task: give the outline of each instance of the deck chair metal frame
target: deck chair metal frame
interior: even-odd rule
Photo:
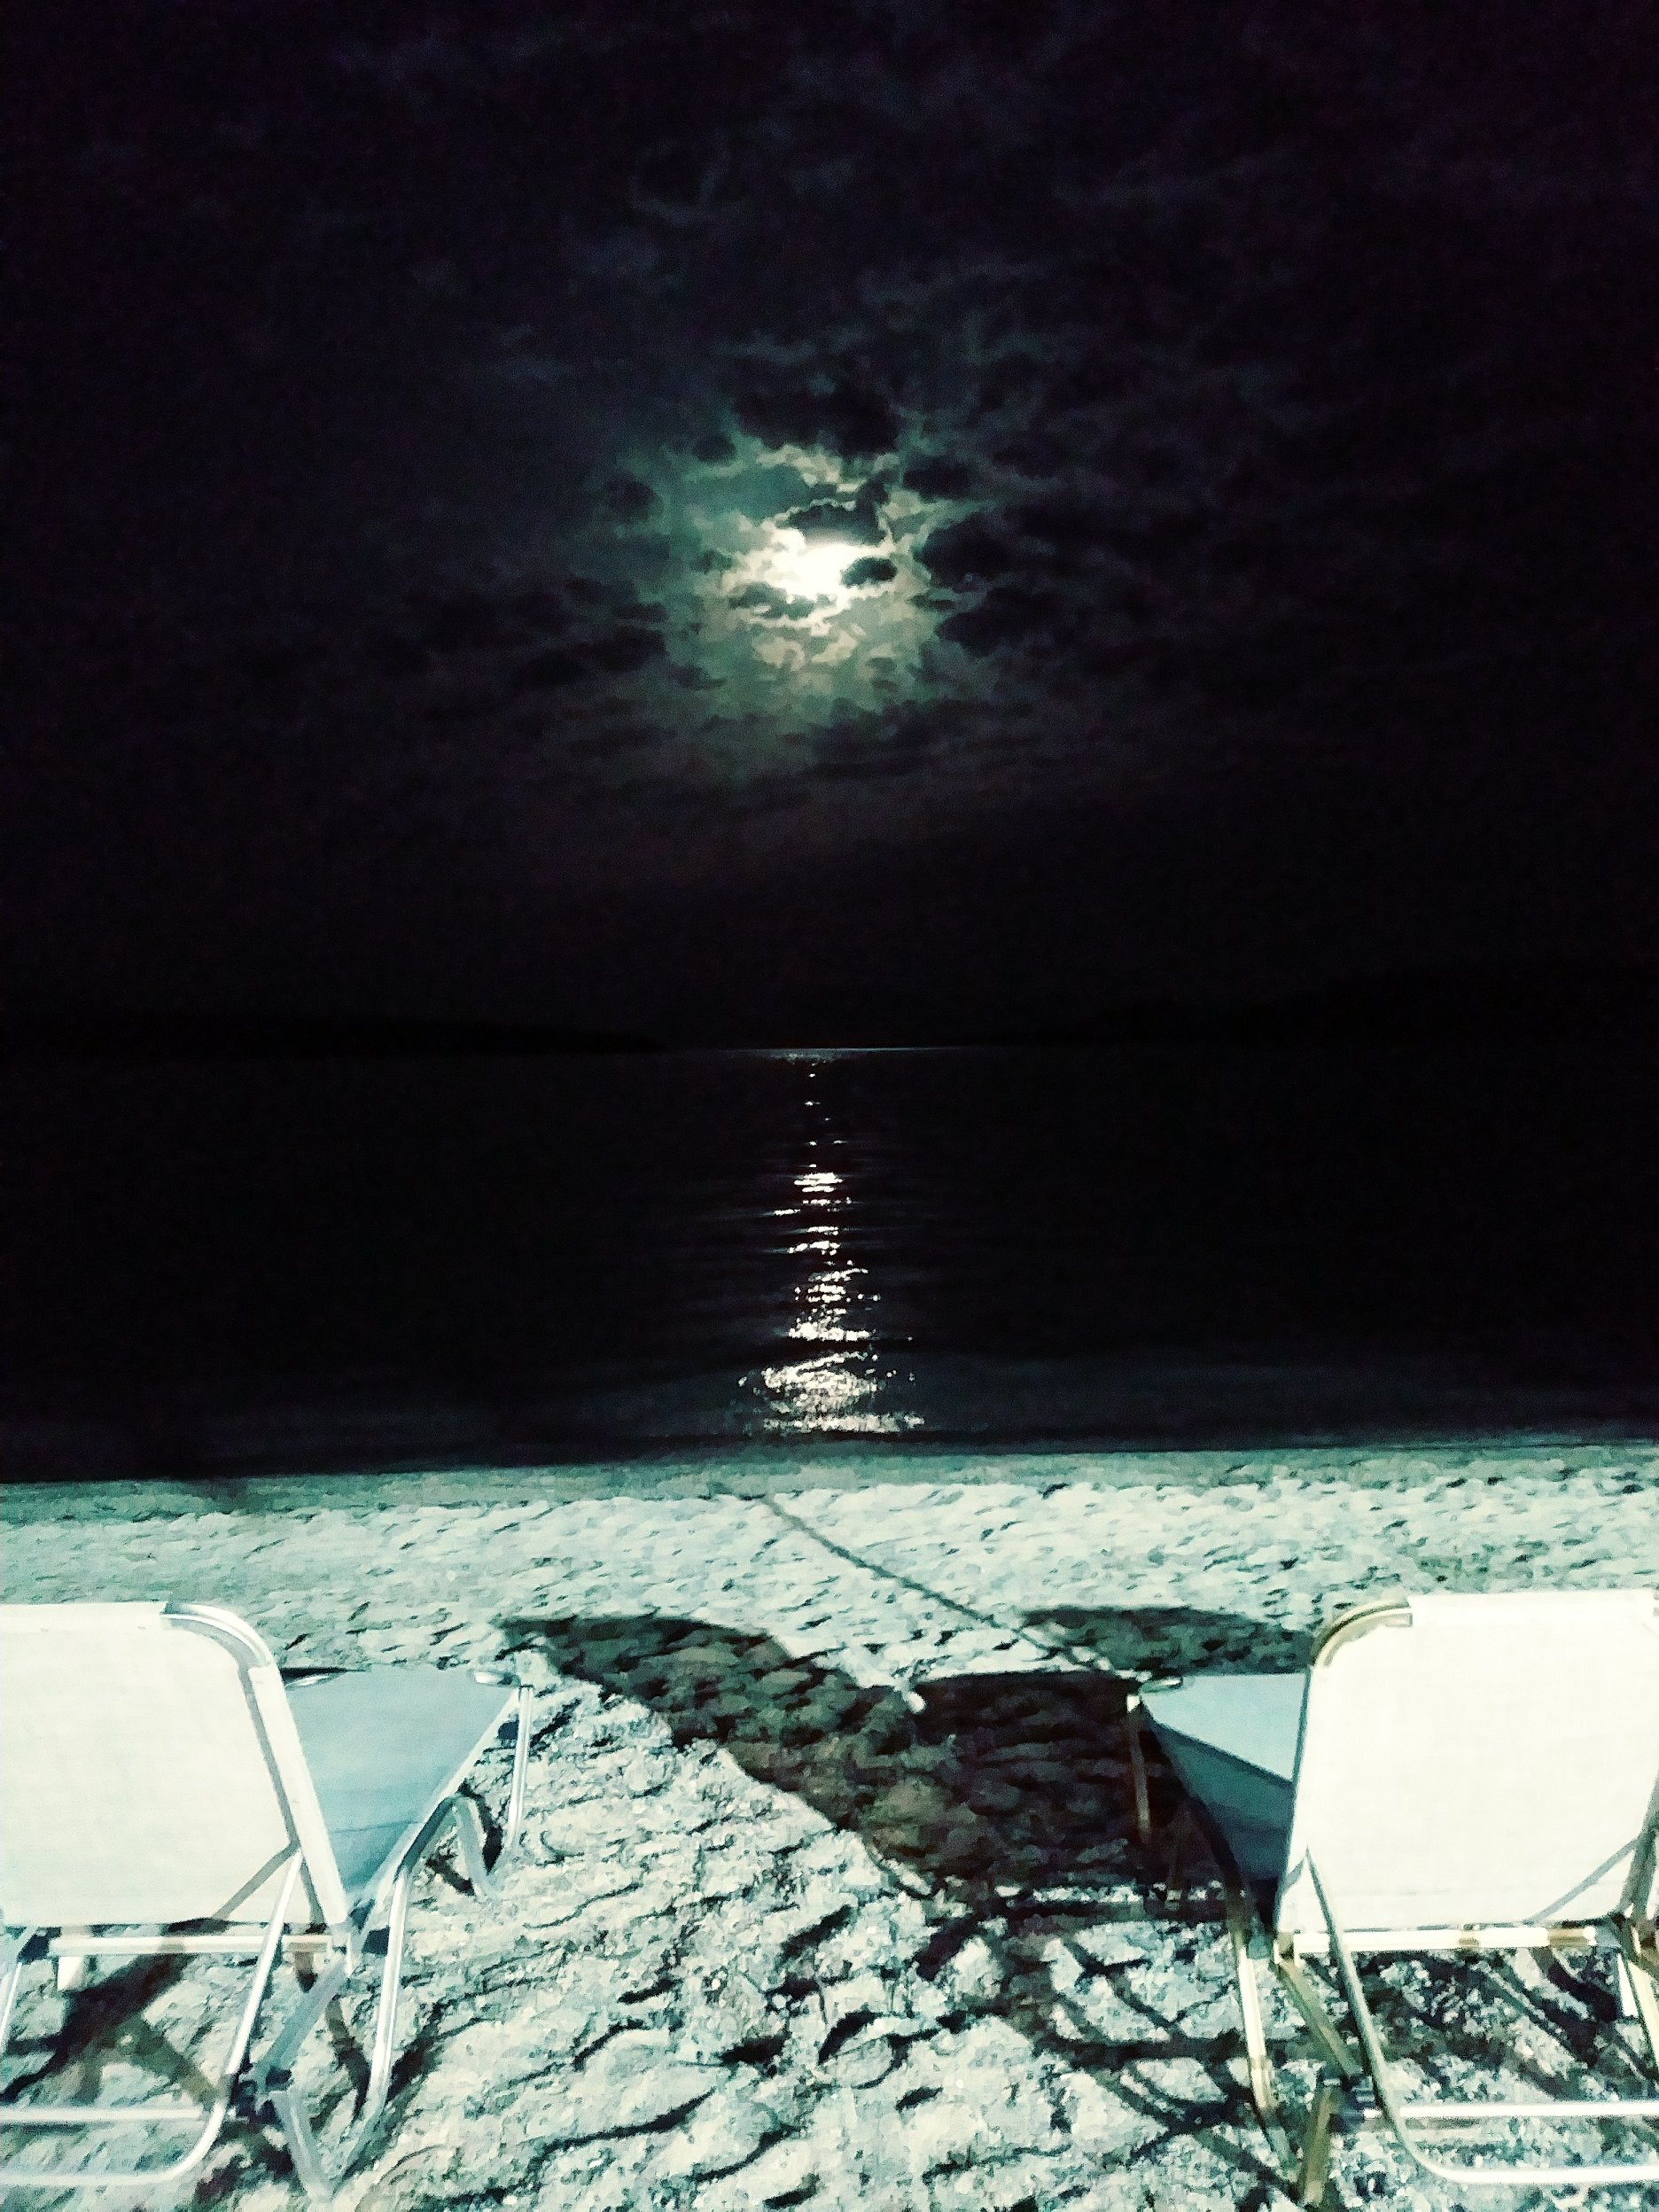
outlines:
[[[157,2190],[183,2182],[206,2163],[233,2108],[253,2122],[266,2106],[276,2117],[307,2195],[323,2202],[362,2154],[384,2112],[392,2074],[410,1889],[417,1872],[451,1835],[472,1892],[485,1897],[521,1831],[532,1722],[531,1691],[502,1670],[395,1669],[283,1675],[260,1636],[231,1612],[208,1605],[110,1605],[0,1607],[0,1623],[12,1631],[60,1626],[66,1655],[78,1615],[103,1654],[161,1657],[134,1636],[191,1638],[193,1647],[176,1652],[204,1703],[199,1744],[177,1700],[168,1716],[174,1749],[239,1766],[239,1803],[225,1848],[209,1847],[171,1900],[184,1911],[149,1911],[170,1884],[145,1872],[141,1848],[93,1850],[116,1910],[95,1920],[84,1894],[72,1916],[13,1906],[16,1861],[46,1855],[19,1843],[35,1809],[6,1788],[7,1851],[0,1871],[0,2057],[4,2054],[24,1969],[50,1961],[63,1990],[80,1988],[91,1960],[199,1957],[252,1959],[245,2000],[205,2099],[148,2099],[130,2105],[0,2101],[0,2129],[19,2131],[135,2130],[146,2143],[189,2130],[185,2146],[164,2164],[100,2169],[0,2162],[0,2187]],[[471,1702],[483,1733],[447,1787],[378,1854],[370,1830],[368,1873],[347,1889],[289,1694],[342,1682],[354,1695],[371,1676],[422,1676],[478,1683]],[[302,2044],[369,1962],[378,1966],[370,2066],[361,2103],[342,2140],[326,2160],[292,2073]],[[510,1730],[514,1745],[509,1799],[495,1854],[487,1858],[478,1804],[461,1787],[479,1751]],[[50,1739],[49,1717],[19,1763],[36,1769],[42,1819],[74,1814],[65,1788],[93,1770],[99,1747],[69,1746],[67,1761],[34,1756]],[[311,1974],[297,2006],[252,2063],[252,2042],[279,1957]],[[125,1784],[118,1775],[88,1817],[126,1811],[138,1831],[168,1819],[131,1785],[131,1756]],[[6,1681],[8,1753],[15,1752],[31,1686]],[[51,1895],[51,1877],[25,1865],[21,1887]],[[185,1778],[198,1795],[214,1778],[199,1770]]]
[[[1646,1749],[1647,1800],[1606,1863],[1592,1868],[1581,1913],[1431,1921],[1351,1924],[1341,1888],[1313,1852],[1320,1807],[1308,1804],[1311,1764],[1318,1762],[1323,1694],[1364,1639],[1412,1627],[1424,1601],[1392,1599],[1365,1605],[1334,1620],[1316,1644],[1305,1678],[1281,1876],[1270,1889],[1246,1875],[1227,1829],[1201,1795],[1184,1788],[1166,1837],[1165,1889],[1173,1889],[1187,1834],[1197,1830],[1220,1877],[1252,2099],[1267,2137],[1304,2206],[1323,2201],[1336,2136],[1367,2127],[1384,2126],[1419,2169],[1463,2189],[1585,2188],[1659,2183],[1659,2159],[1561,2162],[1445,2157],[1429,2140],[1437,2130],[1469,2130],[1488,2123],[1652,2122],[1659,2120],[1659,1707],[1655,1701],[1654,1741]],[[1410,1953],[1470,1958],[1521,1952],[1553,1954],[1588,1951],[1612,1952],[1623,2015],[1637,2021],[1655,2080],[1655,2095],[1504,2099],[1406,2096],[1357,1964],[1361,1956]],[[1265,2024],[1259,1976],[1264,1965],[1289,1998],[1320,2066],[1298,2162],[1286,2130]],[[1125,1723],[1134,1825],[1144,1846],[1156,1845],[1144,1736],[1157,1730],[1146,1701],[1186,1685],[1149,1680],[1130,1697]],[[1659,1601],[1651,1593],[1588,1593],[1578,1598],[1630,1609],[1621,1626],[1629,1634],[1639,1614],[1659,1654]],[[1565,1761],[1561,1736],[1546,1728],[1533,1741],[1542,1778],[1560,1780]],[[1309,1965],[1320,1960],[1335,1977],[1338,2003],[1335,2009]],[[1429,1607],[1491,1605],[1494,1600],[1439,1598]],[[1546,1593],[1542,1602],[1560,1607],[1563,1593]],[[1346,2034],[1336,2015],[1344,2007],[1352,2030]]]

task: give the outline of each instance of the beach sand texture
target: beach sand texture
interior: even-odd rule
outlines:
[[[1659,1581],[1659,1450],[1601,1447],[1223,1455],[702,1462],[501,1475],[15,1489],[4,1497],[7,1601],[178,1597],[224,1603],[249,1618],[290,1665],[516,1659],[541,1693],[525,1847],[494,1903],[478,1904],[440,1869],[417,1886],[392,2110],[341,2207],[812,2208],[812,2212],[1001,2212],[1268,2205],[1274,2170],[1249,2107],[1221,1930],[1145,1914],[1154,1893],[1130,1841],[1118,1725],[1126,1671],[1297,1666],[1330,1612],[1379,1591],[1616,1585]],[[1580,2093],[1589,2055],[1630,2079],[1629,2044],[1604,1975],[1528,1962],[1476,1970],[1402,1965],[1378,1976],[1386,2022],[1453,2086],[1491,2067],[1515,2093]],[[35,1980],[20,2011],[7,2076],[29,2077],[55,2052],[66,2095],[183,2085],[223,1967],[113,1971],[67,2000]],[[232,2127],[195,2200],[253,2212],[299,2200],[275,2135]],[[1448,2203],[1370,2136],[1341,2152],[1331,2202]],[[304,2076],[336,2099],[357,2060],[342,2026],[315,2036]],[[1284,2077],[1294,2107],[1312,2079],[1299,2062]]]

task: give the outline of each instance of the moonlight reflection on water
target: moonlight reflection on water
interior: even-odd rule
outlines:
[[[894,1376],[875,1350],[875,1333],[859,1309],[879,1304],[880,1291],[862,1287],[871,1271],[847,1257],[845,1237],[854,1200],[847,1177],[818,1163],[819,1138],[807,1138],[807,1159],[792,1176],[795,1203],[777,1209],[777,1217],[796,1224],[784,1251],[805,1266],[793,1289],[794,1315],[786,1335],[791,1345],[839,1347],[766,1368],[759,1378],[771,1400],[765,1417],[767,1429],[778,1433],[894,1434],[921,1426],[921,1415],[877,1408]],[[806,1104],[818,1105],[810,1089],[817,1071],[809,1071]]]

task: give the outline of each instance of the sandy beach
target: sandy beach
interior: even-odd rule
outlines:
[[[1296,1667],[1329,1613],[1382,1590],[1611,1586],[1659,1579],[1659,1449],[1610,1445],[1234,1454],[705,1460],[506,1474],[15,1487],[3,1496],[6,1601],[180,1597],[223,1602],[255,1623],[287,1666],[515,1660],[541,1694],[525,1848],[487,1905],[436,1871],[417,1888],[393,2104],[372,2155],[340,2192],[343,2207],[488,2206],[960,2212],[1267,2205],[1275,2174],[1249,2105],[1219,1929],[1147,1913],[1155,1895],[1129,1837],[1118,1725],[1127,1677],[1204,1666]],[[1561,2093],[1622,2036],[1604,1981],[1525,1967],[1388,1969],[1389,2023],[1452,2081],[1479,2067]],[[55,2048],[90,2085],[186,2074],[214,1972],[133,1969],[66,2001],[36,1983],[21,2009],[7,2074],[29,2076]],[[242,2129],[226,2135],[196,2200],[253,2212],[298,2201],[276,2138]],[[1376,2137],[1341,2153],[1331,2201],[1437,2204]],[[308,2070],[330,2080],[321,2033]]]

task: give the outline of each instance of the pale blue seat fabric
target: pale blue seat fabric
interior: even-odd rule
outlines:
[[[1308,1678],[1305,1673],[1203,1675],[1142,1692],[1142,1707],[1188,1794],[1204,1808],[1232,1853],[1241,1874],[1252,1884],[1277,1884],[1285,1868],[1302,1713]]]
[[[512,1686],[478,1678],[470,1670],[400,1665],[340,1673],[289,1686],[290,1704],[332,1843],[347,1901],[354,1910],[369,1896],[439,1803],[456,1788],[477,1756],[514,1712]]]

